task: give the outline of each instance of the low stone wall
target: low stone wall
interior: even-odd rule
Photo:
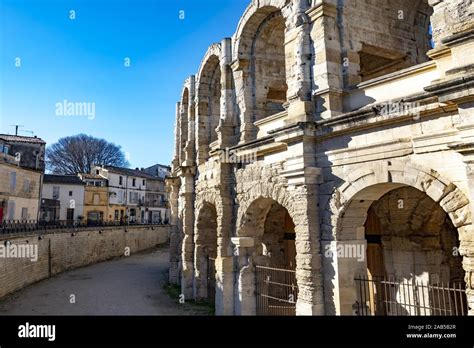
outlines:
[[[170,226],[124,226],[120,227],[100,227],[75,231],[74,229],[49,232],[45,234],[33,234],[20,236],[0,236],[0,242],[4,251],[4,246],[7,241],[16,246],[21,245],[37,246],[37,260],[33,261],[28,258],[6,257],[0,253],[0,298],[6,295],[38,281],[68,270],[96,263],[120,256],[125,256],[127,251],[133,254],[168,242]]]

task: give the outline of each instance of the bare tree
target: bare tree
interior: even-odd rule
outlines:
[[[56,174],[66,174],[89,173],[94,165],[106,165],[122,167],[129,167],[129,163],[125,158],[120,146],[110,143],[103,139],[96,138],[83,134],[72,136],[59,139],[58,142],[48,147],[46,153],[47,169]]]

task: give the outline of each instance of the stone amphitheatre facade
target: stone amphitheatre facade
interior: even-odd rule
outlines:
[[[259,270],[293,271],[290,298],[282,307],[294,304],[294,315],[359,315],[361,305],[372,314],[397,314],[393,308],[373,309],[370,298],[360,298],[365,286],[376,278],[391,279],[391,295],[384,294],[384,301],[394,303],[406,314],[421,314],[412,311],[413,303],[399,301],[408,290],[402,284],[457,284],[467,300],[462,313],[474,314],[474,228],[472,219],[474,183],[474,5],[471,0],[253,0],[243,14],[234,35],[210,46],[196,74],[186,79],[176,110],[175,149],[171,176],[167,179],[172,215],[170,283],[180,284],[185,299],[213,299],[218,315],[252,315],[261,313],[262,295],[272,283],[286,283],[277,276],[266,275],[263,281],[257,279]],[[439,302],[427,304],[424,314],[434,315]],[[379,282],[370,296],[382,296]],[[363,257],[349,253],[363,250]],[[429,294],[426,301],[437,301]],[[268,306],[270,296],[262,301]]]

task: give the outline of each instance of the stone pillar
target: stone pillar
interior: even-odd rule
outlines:
[[[257,133],[257,129],[254,124],[253,116],[253,99],[252,94],[256,92],[253,90],[249,75],[250,63],[250,57],[240,58],[232,62],[232,68],[234,76],[234,80],[236,95],[236,99],[240,113],[241,123],[240,134],[240,143],[245,143],[255,139]]]
[[[181,286],[182,292],[187,300],[194,297],[194,174],[193,170],[184,168],[186,171],[182,177],[182,183],[180,193],[180,204],[182,208],[183,230],[184,237],[182,243],[182,265]]]
[[[185,164],[186,158],[186,146],[188,134],[188,119],[187,110],[183,104],[179,103],[179,120],[180,118],[179,124],[180,128],[179,133],[179,166],[181,166]]]
[[[232,167],[228,164],[221,164],[221,179],[223,190],[221,190],[222,210],[218,220],[217,242],[218,246],[217,250],[216,269],[216,315],[232,315],[234,312],[234,283],[235,279],[234,266],[233,247],[231,242],[232,230],[232,225],[235,225],[233,214],[233,202],[231,193],[226,189],[231,186],[225,184],[229,177]]]
[[[315,108],[316,120],[321,119],[326,119],[337,116],[343,113],[342,94],[344,85],[348,86],[359,82],[358,80],[358,54],[355,52],[345,52],[341,51],[341,46],[344,40],[344,32],[342,31],[342,20],[341,12],[338,11],[334,1],[322,0],[324,1],[318,1],[316,5],[307,11],[308,18],[311,24],[310,35],[313,43],[312,50],[313,59],[312,66],[313,83],[312,87],[313,93],[313,101]],[[350,47],[349,43],[343,47]]]
[[[441,0],[433,0],[429,3],[434,6],[433,25],[434,30],[433,35],[438,45],[430,54],[436,61],[442,76],[439,80],[434,81],[425,90],[438,97],[439,102],[451,106],[457,106],[459,115],[455,121],[455,125],[459,132],[460,142],[449,147],[463,155],[463,160],[466,166],[466,184],[470,203],[469,208],[470,215],[463,216],[457,212],[450,214],[454,224],[458,228],[460,243],[460,253],[463,257],[463,267],[465,271],[466,292],[470,309],[469,314],[474,316],[474,248],[473,235],[474,231],[470,217],[474,216],[474,87],[474,23],[472,19],[474,12],[474,4],[460,0],[445,1]]]
[[[469,307],[469,315],[474,315],[474,227],[470,222],[469,224],[458,227],[460,245],[459,248],[459,252],[463,259],[463,268],[465,272],[466,293]],[[463,155],[463,160],[466,166],[466,173],[467,185],[469,193],[469,209],[471,217],[474,216],[474,142],[462,143],[453,146],[454,149]],[[471,140],[474,140],[474,128],[471,123],[469,130]],[[474,119],[474,106],[471,109],[471,115]]]
[[[231,239],[234,247],[236,274],[236,283],[234,289],[234,315],[256,315],[256,298],[255,269],[251,255],[251,252],[254,247],[254,239],[250,237],[235,237]]]
[[[320,249],[320,225],[318,207],[318,184],[322,182],[321,168],[316,168],[314,142],[314,129],[307,123],[288,131],[284,134],[279,135],[275,140],[287,143],[288,148],[285,169],[282,174],[287,179],[295,200],[294,211],[290,212],[295,225],[296,239],[296,276],[298,287],[298,297],[296,308],[296,315],[324,315],[323,277],[322,270],[322,257]]]
[[[312,51],[310,33],[310,26],[309,19],[305,12],[308,6],[308,2],[301,0],[294,0],[290,6],[285,7],[282,11],[287,19],[287,29],[285,33],[286,76],[288,85],[287,98],[289,104],[288,109],[288,117],[286,122],[289,123],[313,121],[313,112],[311,84],[311,57]]]
[[[204,98],[200,96],[196,96],[195,101],[196,109],[195,114],[196,112],[195,142],[196,156],[196,164],[199,165],[205,162],[209,157],[209,138],[208,129],[205,125],[205,123],[209,122],[208,107],[208,103],[210,102],[209,98]]]
[[[357,299],[360,299],[359,289],[355,283],[355,277],[367,276],[367,267],[366,250],[367,244],[362,229],[362,233],[361,238],[355,240],[327,241],[322,242],[324,261],[323,273],[325,274],[325,293],[326,315],[354,315],[354,311]],[[359,260],[356,255],[344,255],[344,250],[349,250],[362,251],[363,257]],[[365,304],[359,304],[360,307]]]
[[[180,105],[179,101],[176,105],[175,119],[174,142],[175,140],[174,154],[172,162],[172,172],[174,172],[179,166],[181,162],[180,161],[180,154],[181,150],[180,141]]]
[[[185,150],[186,154],[186,161],[184,165],[185,166],[189,167],[195,164],[196,160],[195,137],[195,129],[196,125],[195,114],[196,96],[195,89],[196,85],[195,81],[195,77],[193,74],[189,79],[189,100],[187,113],[188,117],[188,130],[187,141]]]
[[[194,257],[194,295],[193,297],[197,300],[207,299],[208,295],[207,281],[208,277],[208,266],[207,262],[209,261],[204,252],[205,245],[199,244],[195,237],[194,244],[195,242]],[[195,233],[196,235],[201,232],[195,227]]]
[[[235,120],[233,119],[235,115],[234,104],[234,93],[233,72],[231,67],[232,59],[232,38],[227,38],[221,41],[221,55],[220,59],[221,79],[221,95],[220,106],[221,112],[219,125],[217,129],[219,146],[222,149],[236,144],[239,140],[234,139],[234,134]]]
[[[171,178],[167,178],[166,182],[170,205],[171,212],[170,225],[171,223],[170,242],[170,258],[169,281],[170,284],[179,284],[179,263],[181,255],[180,250],[181,236],[180,238],[181,223],[178,217],[178,201],[180,185],[180,179],[176,177]]]

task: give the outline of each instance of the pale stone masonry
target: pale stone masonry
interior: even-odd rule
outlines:
[[[474,228],[472,222],[474,185],[474,3],[463,0],[254,0],[243,14],[234,36],[211,45],[197,73],[186,80],[176,111],[175,150],[171,176],[167,180],[170,197],[172,230],[171,239],[170,282],[180,284],[186,298],[207,298],[215,291],[216,313],[222,315],[257,314],[255,265],[295,268],[298,288],[296,315],[352,315],[359,295],[355,280],[361,274],[380,275],[398,279],[448,283],[461,281],[466,290],[470,315],[474,314]],[[366,252],[362,260],[326,252],[356,245]],[[228,151],[243,157],[221,156]]]

